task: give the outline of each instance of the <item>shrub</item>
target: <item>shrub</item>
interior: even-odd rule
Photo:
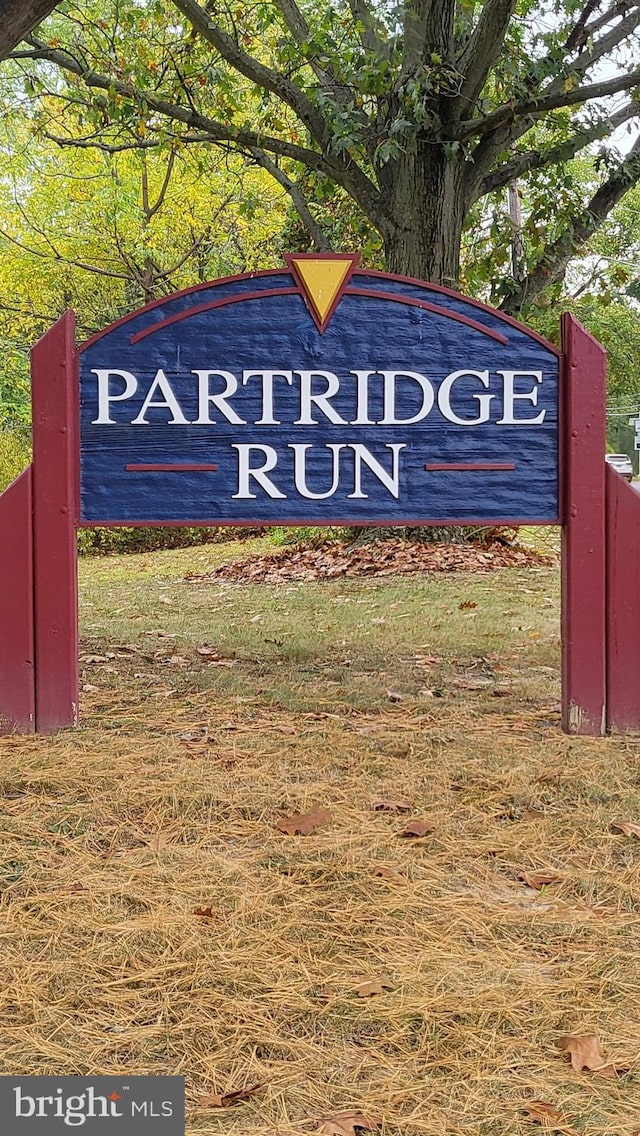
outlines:
[[[31,459],[30,445],[31,447],[30,431],[28,427],[22,428],[21,427],[5,430],[0,429],[0,492],[6,488],[28,465]]]

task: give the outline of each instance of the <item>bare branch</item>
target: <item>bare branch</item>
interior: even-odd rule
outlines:
[[[60,253],[51,245],[53,251],[47,252],[33,248],[11,235],[4,229],[0,227],[0,236],[15,246],[38,258],[64,263],[98,275],[106,276],[114,279],[129,280],[129,275],[112,271],[71,258],[66,257]]]
[[[470,38],[456,64],[464,79],[459,97],[472,104],[475,102],[483,87],[487,77],[500,55],[507,30],[518,0],[487,0]]]
[[[531,303],[546,287],[563,279],[570,260],[590,239],[625,193],[640,180],[640,134],[638,136],[632,150],[597,191],[583,210],[567,225],[558,239],[546,249],[543,257],[538,264],[501,304],[501,310],[512,315],[517,314],[525,304]]]
[[[348,0],[354,21],[361,29],[360,36],[363,47],[372,53],[377,55],[384,51],[385,43],[382,37],[377,32],[374,14],[366,0]]]
[[[586,40],[585,27],[592,14],[600,7],[602,0],[587,0],[586,5],[580,13],[565,43],[565,50],[570,53],[577,47],[581,47]]]
[[[332,247],[322,228],[313,216],[299,186],[289,178],[265,152],[256,148],[251,151],[254,160],[274,178],[279,183],[289,196],[312,239],[318,251],[331,251]]]

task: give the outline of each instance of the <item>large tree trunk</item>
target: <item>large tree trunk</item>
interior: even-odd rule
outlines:
[[[456,288],[459,278],[461,238],[465,212],[463,182],[463,160],[459,155],[445,156],[440,146],[418,142],[394,162],[386,193],[388,214],[393,221],[385,238],[386,269],[390,272]]]

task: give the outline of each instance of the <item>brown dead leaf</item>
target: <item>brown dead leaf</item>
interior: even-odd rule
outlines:
[[[175,834],[170,831],[159,831],[148,837],[143,837],[144,841],[152,852],[158,853],[164,850],[171,845],[173,838]]]
[[[261,1090],[264,1086],[260,1082],[243,1089],[230,1091],[222,1094],[207,1094],[198,1098],[198,1103],[200,1107],[211,1108],[226,1108],[239,1103],[251,1097]]]
[[[358,996],[363,998],[375,995],[382,994],[387,990],[393,990],[393,984],[386,975],[368,977],[362,980],[357,987],[357,992]]]
[[[346,1111],[329,1117],[319,1118],[315,1123],[321,1136],[358,1136],[356,1129],[362,1129],[375,1132],[379,1130],[380,1120],[356,1111]]]
[[[434,832],[434,826],[426,821],[417,819],[408,823],[403,830],[398,833],[398,836],[404,838],[422,838]]]
[[[567,1136],[574,1136],[575,1130],[570,1127],[566,1117],[554,1106],[547,1102],[539,1100],[534,1100],[526,1104],[523,1109],[527,1114],[528,1119],[540,1123],[543,1128],[567,1134]]]
[[[391,883],[404,885],[407,882],[406,877],[393,867],[381,864],[374,864],[371,869],[373,875],[386,880]]]
[[[215,914],[216,914],[211,906],[200,906],[194,909],[193,913],[197,916],[205,918],[215,918]]]
[[[466,600],[459,603],[459,610],[469,610],[473,609],[477,607],[477,603],[473,601]]]
[[[331,815],[330,811],[316,808],[304,814],[296,813],[287,818],[281,818],[276,825],[277,830],[286,835],[308,835],[316,828],[326,823],[331,819]]]
[[[406,799],[381,799],[373,802],[371,807],[373,811],[410,812],[412,806],[412,802]]]
[[[616,1071],[614,1066],[606,1061],[600,1049],[599,1041],[595,1035],[563,1035],[556,1043],[562,1054],[570,1059],[573,1069],[577,1072],[582,1072],[585,1068],[608,1078],[616,1078]]]
[[[529,873],[523,870],[519,872],[517,878],[527,886],[538,891],[545,887],[562,881],[562,877],[555,873],[542,871]]]
[[[640,838],[640,823],[634,822],[624,822],[621,821],[617,822],[613,822],[612,827],[621,831],[626,836],[635,836]]]

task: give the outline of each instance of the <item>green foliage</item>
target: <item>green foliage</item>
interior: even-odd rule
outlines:
[[[4,430],[0,428],[0,493],[29,465],[31,457],[30,446],[30,429],[18,429]]]
[[[179,548],[195,547],[211,543],[224,543],[233,540],[241,540],[261,534],[263,530],[255,528],[224,527],[175,528],[155,527],[133,528],[120,527],[116,528],[102,528],[80,529],[77,534],[79,554],[84,556],[153,552]]]

